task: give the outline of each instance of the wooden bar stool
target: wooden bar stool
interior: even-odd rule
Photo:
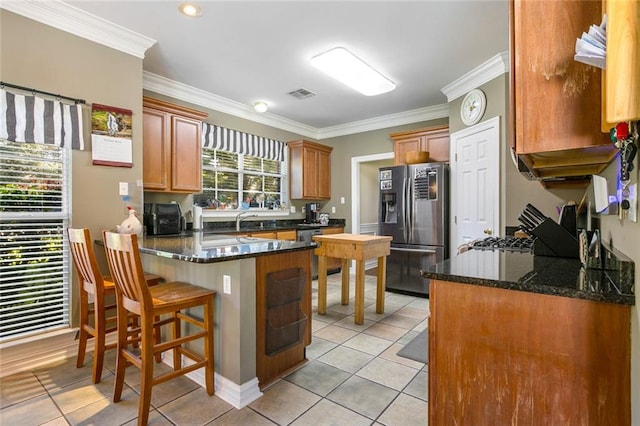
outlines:
[[[138,416],[138,425],[146,425],[149,414],[152,386],[204,367],[207,394],[214,395],[214,334],[213,311],[215,292],[198,286],[182,282],[171,282],[149,287],[145,281],[138,246],[137,236],[133,234],[120,234],[103,231],[103,235],[108,264],[116,287],[116,301],[118,316],[118,332],[116,372],[113,401],[118,403],[121,399],[126,367],[133,365],[140,369],[141,383]],[[169,350],[173,352],[173,370],[156,377],[153,376],[153,357]],[[140,317],[141,331],[139,337],[132,337],[126,333],[126,322],[127,312]],[[198,339],[204,339],[204,356],[199,356],[187,348],[184,344]],[[154,327],[172,324],[161,344],[154,341]],[[202,331],[182,336],[182,320],[200,328]],[[200,320],[182,311],[187,309],[203,306],[203,319]],[[141,344],[140,355],[128,349],[128,345],[133,339],[139,339]],[[182,356],[190,359],[194,363],[183,367]],[[161,316],[162,321],[154,321]]]
[[[115,349],[116,343],[106,345],[106,335],[116,330],[115,301],[115,286],[109,277],[104,277],[100,271],[92,244],[89,230],[85,228],[81,229],[68,228],[69,245],[75,267],[79,276],[80,314],[79,342],[78,346],[77,365],[78,369],[84,365],[87,342],[89,338],[94,338],[94,343],[92,379],[93,383],[100,383],[104,359],[104,351],[110,349]],[[145,274],[148,285],[157,285],[162,278],[154,274]],[[93,316],[93,322],[89,321],[89,316]],[[90,297],[93,297],[93,303],[90,302]]]

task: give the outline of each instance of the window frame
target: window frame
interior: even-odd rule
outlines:
[[[37,270],[49,275],[59,267],[59,272],[53,274],[54,282],[48,282],[41,286],[41,291],[24,300],[24,303],[47,299],[49,289],[57,290],[54,314],[49,311],[41,318],[48,318],[48,321],[37,320],[35,316],[29,316],[31,310],[25,307],[17,309],[15,316],[23,315],[22,319],[31,318],[30,322],[23,321],[22,327],[28,330],[6,334],[6,330],[0,330],[0,344],[55,331],[71,328],[72,306],[72,286],[70,262],[66,230],[71,222],[72,190],[72,153],[70,147],[34,144],[43,147],[60,150],[59,161],[61,165],[60,178],[60,194],[59,211],[34,211],[32,206],[27,206],[27,211],[14,210],[0,211],[0,232],[14,231],[16,235],[29,237],[29,227],[42,225],[48,236],[54,235],[55,240],[35,237],[25,241],[25,244],[7,242],[6,237],[0,245],[0,253],[23,248],[26,252],[27,243],[46,243],[48,247],[35,254],[45,256],[54,263],[40,266]],[[37,257],[33,258],[33,247],[25,257],[24,263],[20,265],[25,274],[34,272],[30,269],[33,264],[26,261],[30,258],[37,263]],[[7,286],[3,291],[5,296],[11,293],[13,279],[7,276],[0,278],[0,284],[6,279]],[[35,162],[53,161],[43,155],[28,157]],[[9,296],[2,303],[7,303],[4,314],[8,312],[7,307],[15,303]],[[11,265],[0,263],[0,271],[11,268]],[[18,146],[25,143],[3,140],[3,143],[14,144]],[[26,173],[17,176],[13,182],[20,183],[20,176],[27,177]],[[32,231],[32,235],[40,235],[40,231]],[[1,183],[8,185],[12,182],[8,180]],[[16,222],[25,225],[18,228]],[[39,322],[40,326],[32,327],[32,325]],[[9,330],[11,325],[4,324]],[[11,161],[10,156],[7,156],[7,161]],[[17,258],[23,259],[20,253]],[[38,302],[33,304],[37,309]]]
[[[245,174],[267,177],[280,177],[280,202],[278,208],[254,207],[243,208],[241,202],[237,202],[235,208],[223,207],[225,208],[207,209],[208,215],[219,216],[217,217],[234,216],[243,211],[250,211],[258,216],[276,216],[289,215],[289,201],[288,162],[288,150],[284,151],[284,160],[280,162],[280,173],[276,174],[262,171],[245,170],[244,165],[244,157],[248,156],[256,158],[260,157],[239,153],[231,152],[226,150],[202,147],[202,153],[201,164],[202,170],[219,171],[233,173],[237,173],[237,190],[228,190],[215,188],[215,191],[229,192],[236,191],[236,199],[240,201],[240,197],[247,191],[243,188]],[[212,166],[204,164],[206,151],[219,151],[235,155],[237,156],[238,169],[221,166]],[[201,193],[194,195],[194,201],[199,198],[202,199],[205,193],[205,185],[203,180]],[[278,161],[262,158],[260,159],[263,161]]]

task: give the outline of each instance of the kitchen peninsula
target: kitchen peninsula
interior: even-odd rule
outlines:
[[[470,250],[424,270],[422,276],[430,279],[429,358],[429,424],[514,424],[540,422],[544,424],[631,424],[630,345],[631,306],[635,299],[633,291],[634,263],[621,254],[606,250],[607,269],[583,269],[577,259],[547,257],[517,252]]]
[[[305,347],[311,342],[311,250],[316,247],[314,243],[266,239],[222,234],[211,234],[195,231],[181,236],[147,237],[139,239],[142,262],[146,271],[154,271],[170,281],[184,281],[217,291],[215,302],[215,369],[216,395],[239,409],[261,396],[260,388],[277,378],[279,374],[305,361]],[[197,370],[189,376],[198,383],[204,383],[203,370]]]

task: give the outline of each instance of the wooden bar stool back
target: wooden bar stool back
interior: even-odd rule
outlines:
[[[80,317],[80,323],[78,337],[79,341],[77,359],[77,368],[83,367],[88,339],[93,337],[94,343],[92,377],[92,383],[100,383],[104,360],[104,354],[106,350],[116,348],[116,343],[106,344],[106,335],[116,330],[116,319],[115,286],[109,277],[104,277],[100,271],[92,243],[89,230],[85,228],[68,228],[68,234],[69,246],[73,261],[79,277]],[[149,285],[157,285],[160,281],[160,276],[153,274],[144,274]]]
[[[147,286],[142,268],[136,234],[120,234],[103,231],[103,235],[109,268],[116,286],[116,302],[118,314],[118,335],[115,384],[113,401],[118,403],[121,399],[126,367],[133,365],[140,369],[141,383],[138,416],[138,425],[147,424],[150,406],[152,386],[204,367],[207,394],[214,395],[214,332],[213,313],[214,291],[183,282],[170,282],[151,287]],[[140,336],[141,342],[139,354],[128,349],[128,338],[124,322],[128,312],[140,316],[141,331]],[[153,376],[153,357],[169,350],[173,352],[173,370],[156,377]],[[184,344],[198,339],[204,339],[204,355],[200,356],[187,348]],[[161,343],[157,343],[154,338],[154,327],[167,325],[172,324]],[[202,306],[203,320],[187,314],[184,310]],[[203,330],[196,332],[190,327],[190,333],[182,336],[182,320]],[[190,359],[193,363],[184,367],[182,363],[182,356]],[[153,320],[157,317],[161,317],[161,321]]]

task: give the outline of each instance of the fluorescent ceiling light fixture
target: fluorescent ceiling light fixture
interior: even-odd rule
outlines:
[[[396,85],[391,81],[343,47],[337,47],[311,58],[311,64],[318,69],[339,81],[367,96],[372,96],[388,92],[394,90]]]
[[[187,16],[192,17],[198,17],[202,15],[203,13],[203,9],[198,5],[194,3],[181,3],[178,8],[181,13]]]
[[[260,101],[259,101],[254,104],[254,109],[256,112],[263,113],[267,111],[268,110],[268,106],[267,103]]]

